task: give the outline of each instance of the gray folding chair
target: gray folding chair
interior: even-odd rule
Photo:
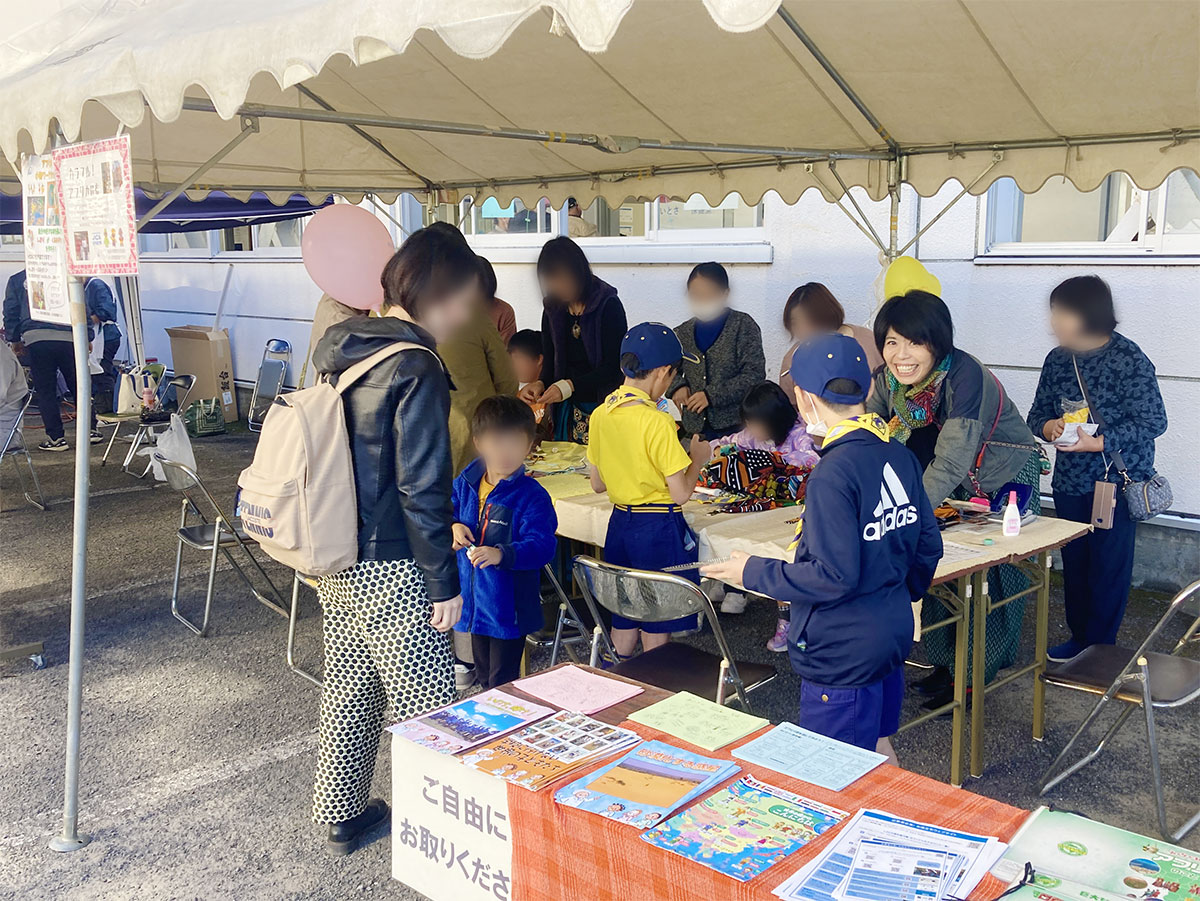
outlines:
[[[319,687],[323,687],[323,679],[318,675],[307,671],[296,664],[294,651],[295,643],[295,631],[298,618],[300,587],[302,583],[315,591],[317,586],[315,578],[301,574],[297,571],[294,575],[292,590],[286,653],[286,662],[289,669]]]
[[[263,422],[274,400],[282,391],[287,370],[291,357],[291,344],[283,339],[272,338],[267,341],[256,379],[247,416],[247,425],[250,431],[261,431]]]
[[[218,555],[223,554],[259,602],[286,619],[290,615],[283,605],[282,596],[251,550],[248,537],[240,521],[227,515],[204,485],[195,471],[184,464],[169,459],[155,452],[154,459],[160,463],[168,484],[183,495],[177,538],[177,549],[171,599],[171,611],[174,617],[199,636],[204,637],[208,631]],[[203,617],[198,626],[184,616],[178,608],[178,594],[184,545],[210,554],[210,559]],[[231,548],[240,548],[258,571],[274,600],[261,594],[230,552]],[[198,517],[199,523],[188,525],[189,513]]]
[[[156,442],[158,434],[169,426],[169,421],[147,423],[140,421],[140,415],[128,414],[107,414],[97,417],[101,422],[114,424],[113,433],[102,457],[101,466],[105,464],[122,422],[133,422],[137,427],[122,465],[123,469],[128,473],[130,464],[143,444],[150,445]],[[178,374],[168,379],[164,379],[159,382],[155,397],[155,408],[182,414],[187,409],[188,398],[196,381],[196,375]],[[151,469],[149,461],[139,478],[144,477]]]
[[[671,574],[620,567],[585,556],[575,556],[574,573],[594,622],[591,664],[598,665],[602,651],[616,662],[612,672],[674,692],[687,691],[722,704],[727,702],[728,689],[732,688],[744,710],[750,711],[747,693],[775,679],[777,672],[773,666],[743,662],[735,662],[710,599],[695,583]],[[633,657],[623,659],[618,655],[602,622],[597,604],[626,618],[646,622],[664,621],[702,612],[710,622],[720,654],[713,654],[681,642],[671,642]]]
[[[559,653],[564,651],[571,662],[578,663],[582,662],[575,650],[575,646],[587,646],[590,642],[589,631],[583,623],[551,567],[548,563],[543,569],[560,601],[555,631],[552,639],[548,641],[531,635],[526,638],[527,647],[536,648],[551,647],[551,655],[548,667],[557,665]]]
[[[47,510],[47,502],[39,482],[33,460],[29,452],[22,433],[23,418],[33,399],[31,392],[26,395],[19,412],[0,445],[0,465],[6,457],[12,459],[17,478],[18,485],[28,503],[42,511]],[[26,487],[19,457],[23,457],[32,481],[32,489],[37,495],[32,495]],[[0,502],[0,512],[4,509]]]
[[[1167,823],[1154,710],[1182,707],[1200,697],[1200,661],[1180,656],[1186,646],[1200,641],[1200,616],[1194,621],[1169,654],[1149,650],[1161,635],[1168,622],[1200,588],[1200,580],[1191,583],[1173,598],[1167,610],[1136,650],[1110,645],[1093,645],[1067,662],[1047,670],[1041,677],[1046,683],[1101,696],[1093,708],[1043,776],[1039,792],[1041,796],[1095,759],[1136,709],[1141,708],[1144,714],[1160,831],[1168,841],[1177,842],[1200,822],[1200,809],[1172,834]],[[1059,771],[1074,746],[1113,700],[1126,705],[1092,751],[1075,763]]]

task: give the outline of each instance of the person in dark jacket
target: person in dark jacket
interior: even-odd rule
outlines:
[[[3,304],[3,320],[6,338],[19,357],[22,351],[27,353],[37,405],[47,437],[38,445],[38,449],[53,452],[68,450],[58,393],[58,375],[61,374],[72,397],[77,396],[76,372],[71,326],[33,319],[30,313],[26,271],[21,270],[8,279]],[[96,409],[92,404],[89,443],[96,444],[104,440],[96,428]],[[94,333],[89,325],[89,340]]]
[[[702,567],[701,573],[792,604],[788,651],[794,669],[802,678],[799,723],[806,729],[894,757],[888,737],[897,731],[904,685],[903,666],[913,637],[912,603],[928,590],[942,552],[942,543],[916,457],[898,441],[890,440],[885,422],[862,407],[870,386],[870,371],[860,345],[851,337],[834,334],[813,339],[797,347],[790,364],[800,413],[810,426],[822,423],[828,428],[819,463],[808,479],[805,516],[801,521],[792,563],[734,553],[729,562]]]
[[[314,365],[336,385],[338,374],[400,341],[415,345],[381,361],[342,395],[353,464],[359,528],[359,562],[347,570],[318,579],[318,595],[324,609],[325,669],[312,817],[317,824],[328,824],[328,847],[333,854],[350,853],[360,835],[386,818],[388,807],[382,799],[368,799],[384,714],[390,708],[390,721],[405,720],[456,698],[449,631],[460,617],[462,598],[452,545],[451,468],[449,431],[450,381],[435,346],[466,322],[479,298],[478,265],[463,236],[426,228],[411,235],[384,268],[382,318],[352,318],[331,326],[315,348]]]
[[[546,490],[524,471],[523,461],[532,447],[537,429],[532,409],[513,396],[497,395],[479,402],[470,426],[478,457],[454,480],[454,542],[463,594],[462,616],[455,630],[470,635],[477,677],[484,690],[518,679],[526,637],[544,626],[539,592],[541,570],[555,554],[557,520],[552,501]]]
[[[112,291],[106,282],[99,278],[93,277],[86,282],[84,288],[85,300],[90,322],[96,333],[94,340],[102,340],[102,358],[100,362],[102,373],[93,377],[92,394],[97,400],[98,412],[111,412],[116,372],[115,357],[120,347],[122,335],[116,321],[117,313],[116,303]]]
[[[1029,428],[1049,442],[1057,442],[1052,484],[1056,516],[1082,523],[1090,522],[1095,483],[1107,481],[1122,485],[1123,479],[1109,456],[1114,449],[1120,452],[1131,480],[1146,480],[1154,474],[1155,439],[1167,430],[1167,417],[1153,364],[1135,343],[1114,330],[1117,324],[1110,287],[1096,275],[1071,277],[1057,286],[1050,295],[1051,327],[1059,344],[1045,359],[1028,419]],[[1115,644],[1131,586],[1136,524],[1130,517],[1125,493],[1118,488],[1112,528],[1097,528],[1062,548],[1065,612],[1071,638],[1047,651],[1051,661],[1065,662],[1092,644]],[[1103,423],[1093,435],[1077,427],[1077,441],[1064,443],[1064,403],[1075,410],[1085,406],[1088,423]]]
[[[751,315],[729,307],[729,277],[724,267],[714,261],[694,266],[687,281],[687,294],[693,317],[674,329],[685,351],[700,361],[693,364],[685,357],[680,374],[667,391],[681,412],[683,431],[707,441],[735,431],[741,422],[740,405],[747,392],[765,379],[765,359],[760,328]]]
[[[621,384],[620,345],[627,328],[626,313],[615,288],[594,275],[582,249],[568,237],[559,236],[544,244],[537,263],[537,274],[544,297],[542,327],[544,361],[540,380],[525,385],[519,396],[528,403],[551,404],[556,439],[586,443],[588,418],[604,398]]]

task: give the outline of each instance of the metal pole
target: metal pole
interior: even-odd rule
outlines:
[[[890,161],[888,168],[889,188],[889,238],[887,252],[887,260],[889,264],[898,256],[897,248],[898,244],[898,221],[900,184],[899,179],[899,158]]]
[[[76,373],[76,426],[70,633],[69,642],[67,728],[63,822],[62,833],[49,841],[51,850],[62,852],[78,850],[90,842],[90,836],[78,833],[78,796],[85,614],[90,447],[88,433],[91,414],[91,377],[88,360],[87,314],[82,279],[72,277],[68,279],[69,304]],[[58,138],[56,144],[64,143]]]
[[[897,251],[895,255],[902,255],[911,247],[941,218],[965,196],[1003,159],[1003,153],[998,151],[992,155],[994,160],[973,180],[967,185],[947,204],[923,226],[919,229],[910,241]]]

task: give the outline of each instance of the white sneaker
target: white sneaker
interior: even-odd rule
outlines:
[[[741,592],[727,590],[721,603],[720,610],[722,613],[733,614],[740,614],[744,612],[747,605],[747,598],[745,594]]]
[[[454,670],[456,689],[461,692],[469,689],[476,684],[475,667],[455,663]]]

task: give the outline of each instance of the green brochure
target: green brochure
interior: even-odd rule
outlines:
[[[635,712],[628,718],[632,721],[665,732],[679,739],[712,752],[769,724],[767,720],[720,705],[687,692],[680,692],[668,698]]]

